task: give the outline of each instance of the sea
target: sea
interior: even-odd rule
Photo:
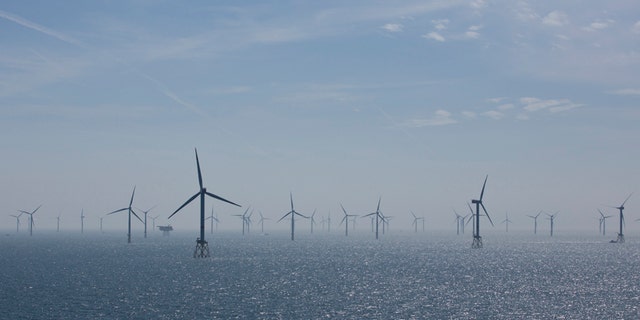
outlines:
[[[167,238],[155,233],[147,239],[136,233],[129,245],[123,233],[98,234],[44,233],[34,235],[7,233],[0,238],[0,319],[640,319],[640,238],[627,237],[625,244],[608,243],[610,237],[579,233],[568,235],[497,234],[484,236],[484,248],[471,249],[471,235],[408,232],[382,235],[378,241],[369,232],[347,237],[337,231],[332,233],[301,234],[292,242],[287,233],[242,235],[230,232],[207,234],[212,257],[204,259],[193,258],[197,233],[174,233]]]

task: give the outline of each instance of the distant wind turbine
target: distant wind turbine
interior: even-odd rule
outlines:
[[[310,220],[311,232],[309,233],[313,234],[313,228],[316,223],[315,219],[314,217],[316,213],[316,209],[315,208],[311,216],[310,215]]]
[[[376,211],[372,213],[362,216],[365,217],[370,216],[375,217],[375,237],[377,241],[379,238],[379,224],[382,220],[384,224],[385,219],[380,210],[380,206],[381,198],[380,196],[379,199]]]
[[[348,236],[348,229],[349,218],[351,217],[355,217],[358,215],[349,215],[341,203],[340,205],[342,210],[344,214],[344,216],[340,223],[341,226],[344,221],[345,225],[345,236],[349,237]]]
[[[533,219],[534,219],[534,234],[537,234],[537,219],[540,215],[542,212],[543,211],[539,211],[535,216],[531,215],[526,215],[529,217]]]
[[[623,229],[624,223],[625,225],[623,211],[625,207],[624,206],[629,199],[632,195],[634,193],[631,193],[624,201],[619,207],[612,207],[619,210],[619,230],[617,240],[611,242],[622,243],[626,242],[625,241],[624,235],[623,233]]]
[[[147,238],[147,221],[148,213],[156,207],[158,205],[154,205],[154,206],[145,211],[141,211],[144,213],[144,238]],[[154,228],[155,230],[155,227]]]
[[[204,220],[210,220],[210,234],[213,234],[214,222],[217,223],[219,223],[219,219],[218,218],[214,216],[214,209],[212,205],[211,215]]]
[[[141,222],[143,222],[141,218],[137,215],[133,209],[132,205],[133,203],[135,192],[136,187],[134,186],[129,206],[127,207],[116,210],[109,213],[106,215],[110,215],[115,213],[124,211],[128,211],[128,233],[127,235],[128,243],[131,243],[131,214],[133,213],[134,216]]]
[[[600,226],[602,234],[602,235],[606,235],[606,219],[612,217],[612,215],[605,215],[599,208],[598,211],[600,213],[601,217],[599,220],[600,222]]]
[[[481,206],[490,222],[493,227],[493,223],[487,211],[482,202],[488,176],[487,175],[483,184],[479,200],[473,199],[472,203],[476,205],[475,224],[475,229],[474,233],[473,238],[472,248],[483,248],[482,239],[480,233],[480,208]]]
[[[158,214],[157,216],[153,217],[155,216],[150,216],[150,219],[152,219],[152,230],[155,230],[155,223],[156,219],[160,216]]]
[[[81,217],[80,215],[81,221],[81,234],[83,234],[84,228],[84,220],[86,216],[84,214],[83,209],[81,209]]]
[[[294,240],[295,220],[295,215],[301,216],[302,217],[308,219],[309,217],[303,215],[295,211],[292,197],[292,193],[290,193],[291,210],[278,220],[278,222],[282,221],[283,219],[289,215],[291,215],[291,238],[292,242]]]
[[[248,223],[249,225],[248,218],[248,213],[251,207],[247,207],[243,214],[235,214],[232,216],[237,216],[241,218],[242,222],[242,235],[245,235],[245,226],[248,230]],[[248,231],[247,232],[248,234]]]
[[[184,207],[192,201],[199,196],[200,198],[200,237],[196,239],[197,244],[194,253],[194,257],[202,258],[209,257],[208,243],[205,239],[205,195],[209,196],[215,199],[240,207],[240,205],[208,192],[207,191],[203,184],[202,178],[197,151],[197,149],[195,149],[199,186],[199,191],[195,194],[169,216],[168,219],[169,219]]]
[[[501,224],[504,223],[506,226],[506,231],[508,234],[509,228],[509,224],[513,222],[509,219],[508,214],[507,212],[505,215],[506,216],[505,220],[502,221]]]
[[[259,222],[261,225],[261,233],[264,234],[264,221],[266,220],[270,220],[269,218],[265,218],[262,213],[263,212],[259,211],[258,212],[260,216],[260,218]]]
[[[458,212],[454,209],[453,209],[455,217],[455,221],[457,228],[456,234],[459,235],[461,230],[461,227],[464,228],[464,223],[465,217],[464,217],[457,213]]]
[[[421,219],[422,221],[422,228],[424,232],[424,217],[417,217],[412,211],[410,212],[414,219],[412,225],[413,227],[414,225],[414,232],[417,233],[418,227],[418,223]]]
[[[32,236],[32,233],[34,224],[34,220],[33,216],[38,210],[42,205],[41,205],[31,212],[20,210],[20,212],[28,215],[29,217],[29,228],[30,236]]]
[[[14,217],[15,219],[16,217],[16,233],[20,232],[19,231],[20,223],[20,218],[23,213],[21,212],[20,214],[16,215],[11,214],[10,216]]]
[[[546,213],[546,215],[549,217],[546,219],[550,220],[550,236],[553,237],[554,227],[554,221],[559,212],[555,212],[557,213],[551,214]]]

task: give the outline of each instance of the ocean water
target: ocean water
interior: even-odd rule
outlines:
[[[67,235],[51,233],[29,237],[23,234],[3,236],[0,240],[0,319],[357,319],[640,319],[640,242],[628,238],[626,244],[610,244],[601,236],[558,236],[506,235],[484,236],[484,249],[470,249],[471,236],[407,234],[386,235],[378,242],[369,234],[346,238],[337,232],[330,235],[301,235],[292,243],[286,234],[260,235],[217,234],[208,238],[212,256],[208,259],[193,259],[196,234],[174,234],[170,237],[133,238],[133,244],[127,244],[125,235]]]

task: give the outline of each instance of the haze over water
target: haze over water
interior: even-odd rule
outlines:
[[[625,244],[607,244],[608,238],[579,234],[555,236],[514,234],[485,236],[483,249],[470,249],[471,236],[407,234],[387,235],[377,242],[368,233],[346,238],[341,234],[300,234],[293,243],[286,234],[240,236],[229,233],[215,235],[209,239],[213,259],[193,259],[195,234],[175,234],[168,238],[153,234],[147,239],[134,237],[134,243],[127,245],[125,236],[111,234],[75,236],[50,233],[29,237],[23,234],[4,236],[0,242],[0,270],[3,286],[0,296],[1,317],[8,319],[179,319],[213,318],[262,319],[422,319],[638,319],[640,303],[640,245],[631,234]]]

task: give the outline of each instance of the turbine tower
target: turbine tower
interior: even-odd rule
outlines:
[[[147,238],[147,221],[148,213],[157,206],[155,205],[149,209],[145,211],[141,211],[144,213],[144,238]],[[155,230],[155,227],[154,228]]]
[[[547,213],[546,213],[548,217],[547,219],[550,220],[550,236],[553,237],[554,225],[554,220],[559,212],[557,212],[551,215]]]
[[[250,211],[248,210],[252,207],[247,207],[247,208],[243,214],[242,215],[238,214],[234,214],[233,216],[237,216],[241,218],[242,222],[242,235],[246,234],[245,233],[245,226],[246,224],[247,228],[248,229],[248,223],[249,225],[248,219],[248,215],[246,214]]]
[[[59,232],[60,227],[61,213],[57,216],[56,221],[57,219],[57,227],[56,232]]]
[[[533,216],[534,215],[526,215],[529,217],[533,219],[534,219],[534,234],[537,234],[537,219],[540,215],[542,212],[543,211],[539,211],[537,215]]]
[[[134,211],[132,206],[136,187],[134,186],[129,206],[127,207],[116,210],[109,213],[106,215],[110,215],[115,213],[124,211],[128,211],[128,233],[127,235],[128,243],[131,243],[131,214],[133,213],[134,216],[141,222],[143,222],[139,216]]]
[[[20,217],[23,213],[21,212],[20,214],[16,215],[11,214],[10,216],[14,217],[15,219],[16,217],[16,233],[20,232],[19,231],[20,221]]]
[[[505,220],[502,221],[501,224],[504,223],[506,226],[506,232],[508,233],[509,228],[509,224],[513,222],[509,219],[508,214],[507,212],[505,215],[506,216]]]
[[[261,225],[261,233],[264,234],[264,221],[266,220],[270,220],[269,218],[265,218],[261,212],[262,211],[258,211],[260,216],[260,218],[259,222]]]
[[[32,232],[34,224],[33,216],[38,210],[42,205],[41,205],[31,212],[20,210],[20,212],[25,214],[29,215],[29,228],[30,236],[32,236]]]
[[[100,232],[103,233],[103,218],[105,217],[101,217],[99,218],[100,220]]]
[[[295,219],[295,215],[298,215],[304,218],[308,219],[309,217],[303,215],[295,211],[293,202],[292,197],[292,193],[290,193],[291,210],[278,220],[278,222],[282,221],[283,219],[289,215],[291,215],[291,240],[294,241]]]
[[[84,220],[86,216],[84,215],[83,210],[82,208],[81,211],[81,234],[83,234],[84,228]]]
[[[619,231],[618,235],[617,240],[611,242],[621,243],[625,243],[625,240],[623,232],[624,218],[623,212],[625,203],[627,202],[632,195],[633,194],[630,194],[619,207],[612,207],[619,210]]]
[[[168,220],[184,207],[199,196],[200,198],[200,237],[196,241],[196,248],[194,252],[194,257],[201,258],[209,257],[209,252],[208,243],[205,239],[205,194],[215,199],[240,207],[242,206],[218,196],[207,191],[203,184],[197,151],[197,149],[195,149],[196,162],[197,166],[198,178],[200,190],[190,198],[181,206],[168,217]]]
[[[348,222],[350,217],[355,217],[358,215],[349,215],[346,211],[341,203],[340,204],[340,205],[343,211],[344,215],[343,219],[341,220],[340,224],[341,226],[344,221],[345,223],[345,236],[349,237],[348,236]]]
[[[461,230],[461,225],[463,229],[464,227],[464,223],[465,217],[459,215],[455,209],[453,209],[455,217],[455,221],[457,228],[457,233],[455,234],[459,235]]]
[[[475,228],[473,236],[472,248],[482,248],[483,246],[482,239],[480,235],[480,208],[481,206],[490,222],[493,227],[493,223],[485,207],[484,206],[482,201],[488,177],[487,175],[483,184],[480,197],[478,200],[472,198],[472,203],[476,205],[475,220]]]
[[[385,219],[380,210],[380,206],[381,198],[380,196],[379,199],[376,211],[372,213],[362,216],[364,217],[371,216],[375,216],[375,237],[377,241],[379,238],[379,226],[380,220],[382,220],[384,224]]]

